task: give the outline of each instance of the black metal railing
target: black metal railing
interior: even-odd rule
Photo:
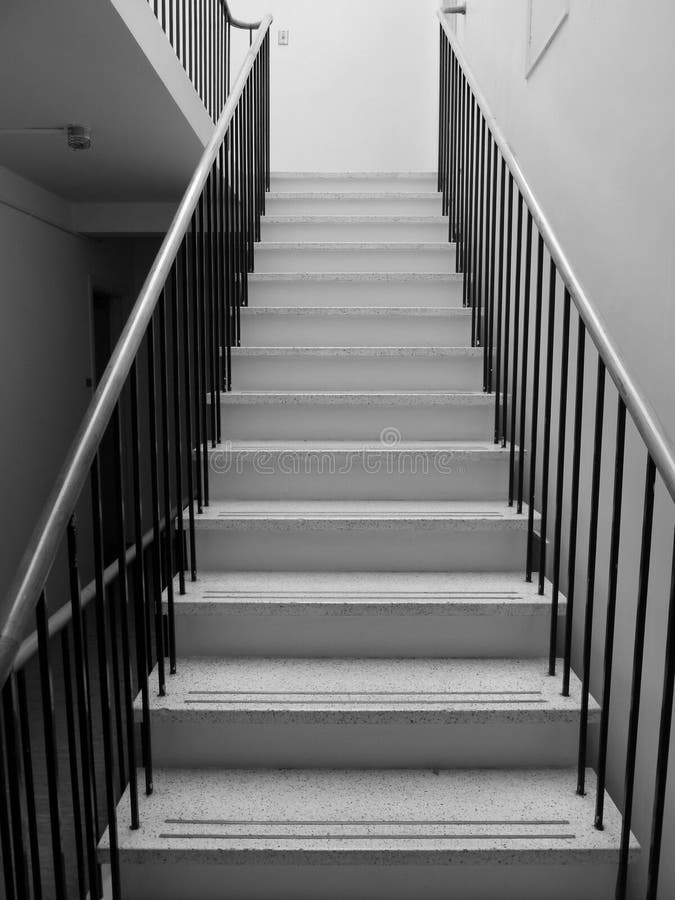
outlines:
[[[174,590],[184,593],[186,578],[196,579],[195,516],[209,502],[208,449],[220,439],[220,392],[231,389],[230,351],[239,341],[239,310],[247,304],[247,281],[269,184],[269,16],[264,19],[108,365],[0,613],[0,848],[6,900],[102,897],[104,887],[96,848],[107,829],[110,849],[110,889],[115,900],[121,897],[117,818],[126,808],[130,828],[139,828],[139,790],[153,791],[152,743],[149,713],[150,674],[156,666],[158,693],[165,693],[166,671],[175,672]]]
[[[457,243],[457,270],[463,273],[463,303],[471,308],[472,344],[484,349],[483,388],[495,396],[494,441],[509,449],[508,501],[528,517],[525,577],[529,583],[536,576],[540,595],[545,593],[547,572],[551,578],[549,674],[555,676],[558,651],[562,647],[562,694],[569,695],[573,659],[581,677],[581,708],[578,753],[577,792],[585,794],[587,763],[594,762],[597,773],[595,828],[603,829],[609,757],[623,769],[622,826],[616,889],[617,900],[626,898],[634,801],[657,474],[670,528],[675,497],[675,455],[654,413],[638,392],[573,271],[504,138],[444,16],[440,13],[439,167],[438,186],[449,221],[449,240]],[[671,554],[664,567],[673,572],[668,596],[663,654],[656,663],[662,687],[660,718],[649,747],[655,751],[647,766],[655,767],[647,868],[637,890],[649,900],[657,897],[675,674],[675,554]],[[610,743],[610,722],[619,698],[611,697],[620,563],[639,548],[639,568],[633,604],[632,674],[624,747]],[[643,457],[646,471],[642,499],[642,525],[639,535],[629,535],[623,501],[627,415],[631,426],[631,447]],[[589,754],[589,702],[594,655],[593,638],[600,599],[604,615],[601,659],[601,716],[596,749]],[[611,521],[602,549],[608,587],[601,597],[595,586],[601,564],[599,553],[599,516]],[[613,468],[603,485],[603,444],[613,431]],[[563,569],[567,588],[563,634],[558,633]],[[576,591],[584,544],[586,569],[582,597]],[[628,581],[636,567],[625,561],[620,573]],[[596,370],[595,378],[588,378],[586,358],[589,353]],[[606,399],[616,408],[615,416],[606,416]],[[586,389],[593,389],[594,401],[586,403]],[[573,394],[571,427],[567,408]]]
[[[260,23],[245,23],[232,16],[226,0],[148,0],[172,47],[212,119],[216,121],[230,92],[232,48],[231,35],[232,28],[249,31],[249,46]]]

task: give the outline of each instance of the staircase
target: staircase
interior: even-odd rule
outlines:
[[[593,900],[613,896],[621,822],[607,797],[604,831],[593,828],[594,774],[588,771],[586,796],[575,794],[580,688],[574,675],[569,698],[561,696],[559,680],[546,675],[550,596],[523,580],[527,517],[506,504],[508,451],[494,442],[494,396],[482,391],[483,350],[470,347],[471,309],[466,309],[434,175],[307,175],[274,176],[249,286],[249,306],[241,311],[241,345],[232,351],[234,390],[221,396],[223,443],[210,452],[210,504],[196,520],[199,579],[174,599],[179,672],[168,679],[166,696],[151,698],[154,794],[140,797],[140,830],[119,829],[124,900],[260,900],[456,898],[460,900]],[[600,714],[591,700],[590,722]]]

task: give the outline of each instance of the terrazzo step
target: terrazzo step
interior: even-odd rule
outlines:
[[[249,307],[331,306],[384,307],[400,306],[441,307],[457,308],[462,306],[462,276],[457,274],[403,273],[379,272],[341,273],[254,273],[248,275]]]
[[[207,900],[317,900],[342,900],[346,897],[373,900],[446,900],[450,896],[467,900],[571,900],[607,900],[612,896],[620,837],[620,817],[609,796],[606,800],[605,829],[594,829],[595,776],[587,771],[588,791],[582,798],[575,793],[576,773],[571,769],[477,770],[311,770],[156,769],[154,773],[154,793],[139,795],[140,829],[119,828],[119,852],[124,900],[185,900],[186,896]],[[101,862],[109,861],[107,831],[98,847]],[[127,821],[129,801],[126,791],[120,801],[120,821]],[[640,851],[632,841],[631,860]]]
[[[500,502],[454,501],[268,501],[215,501],[196,518],[197,555],[200,570],[213,572],[233,570],[288,571],[512,571],[520,568],[526,552],[527,513],[519,515],[511,508]]]
[[[286,347],[249,347],[232,348],[232,381],[238,390],[307,390],[344,391],[373,390],[435,390],[474,391],[482,388],[484,350],[468,346],[450,347],[315,347],[298,346]]]
[[[348,216],[322,216],[300,215],[296,216],[264,216],[261,221],[261,241],[360,241],[408,242],[448,241],[449,228],[447,216],[370,216],[366,215]]]
[[[310,242],[264,242],[255,244],[255,271],[261,273],[338,273],[371,272],[376,271],[450,274],[455,272],[455,246],[446,241],[424,242],[358,242],[334,241],[320,242],[315,240]]]
[[[357,191],[378,191],[413,192],[437,190],[437,173],[411,173],[403,172],[389,173],[367,172],[299,172],[278,172],[271,174],[271,190],[275,192],[288,191],[340,191],[344,192]]]
[[[276,191],[267,193],[265,200],[265,213],[270,216],[289,215],[425,215],[441,216],[442,212],[442,198],[433,185],[433,189],[421,191],[391,191],[383,190],[345,191]]]
[[[200,570],[197,582],[187,582],[184,596],[176,588],[174,606],[178,652],[183,656],[214,656],[440,658],[534,658],[547,652],[551,603],[551,584],[546,580],[544,595],[538,595],[536,584],[526,583],[521,573],[375,572],[227,572],[205,573]],[[565,614],[565,597],[559,596],[559,615]]]
[[[307,307],[301,306],[279,307],[244,307],[240,313],[242,346],[293,346],[300,337],[305,346],[403,346],[407,344],[428,347],[440,345],[451,346],[469,345],[471,341],[471,310],[467,308],[437,307]]]
[[[161,767],[368,768],[413,768],[567,766],[576,762],[580,713],[580,683],[573,677],[569,698],[561,695],[560,678],[548,676],[548,660],[375,659],[179,658],[176,675],[168,679],[166,697],[152,696],[150,704],[155,763]],[[591,699],[589,722],[599,719],[599,707]],[[143,712],[138,699],[135,712],[140,721]]]
[[[348,440],[379,441],[393,430],[404,440],[490,440],[494,434],[495,396],[483,392],[403,391],[249,391],[236,390],[221,394],[223,440]]]
[[[475,444],[459,442],[402,442],[398,433],[391,429],[376,443],[312,441],[259,442],[229,441],[210,450],[210,497],[215,500],[239,499],[244,500],[360,500],[507,500],[509,450],[490,442]]]

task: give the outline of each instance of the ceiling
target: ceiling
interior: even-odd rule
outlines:
[[[45,127],[78,123],[92,128],[92,149],[81,153],[68,149],[64,135],[0,135],[0,164],[68,200],[78,202],[167,201],[181,196],[203,150],[202,142],[110,0],[4,0],[0,6],[0,128]],[[171,65],[178,65],[165,37],[160,35],[161,53],[165,47]]]

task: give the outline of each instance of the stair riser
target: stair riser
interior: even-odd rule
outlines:
[[[207,572],[231,571],[517,571],[522,567],[526,548],[526,531],[513,528],[463,531],[456,529],[405,527],[388,528],[379,524],[346,528],[329,527],[330,523],[321,522],[317,528],[290,529],[288,523],[257,528],[254,522],[247,522],[245,528],[231,526],[223,529],[197,529],[197,555],[200,570]]]
[[[225,449],[213,452],[210,462],[210,497],[215,500],[377,500],[506,500],[508,481],[508,462],[506,458],[452,458],[446,455],[419,453],[394,456],[373,451],[355,451],[349,454],[288,452],[274,455],[266,451],[230,452]]]
[[[435,390],[470,391],[480,390],[482,385],[483,361],[481,354],[463,355],[451,357],[432,357],[298,356],[233,356],[232,384],[238,390],[321,391]]]
[[[297,346],[299,341],[304,346],[435,346],[467,346],[470,342],[471,321],[470,316],[366,316],[352,315],[346,316],[261,315],[249,316],[242,314],[241,346]]]
[[[222,412],[222,440],[353,440],[378,441],[385,430],[395,429],[403,440],[491,440],[494,429],[494,409],[490,404],[445,406],[403,406],[365,405],[353,406],[334,404],[289,404],[270,405],[258,404],[224,406]]]
[[[203,713],[178,720],[152,713],[153,760],[156,765],[165,768],[223,767],[242,768],[479,768],[557,766],[573,766],[578,752],[578,722],[527,723],[523,721],[470,725],[441,725],[413,723],[366,724],[294,723],[273,722],[253,724],[207,720]]]
[[[178,654],[184,657],[203,656],[317,658],[538,658],[547,646],[550,617],[546,612],[518,615],[487,614],[483,615],[404,615],[391,608],[383,615],[329,615],[318,613],[300,613],[252,615],[224,611],[201,615],[175,613]]]
[[[338,900],[441,900],[543,900],[570,900],[577,897],[586,900],[608,900],[612,897],[616,878],[616,859],[606,864],[580,862],[577,856],[563,864],[522,863],[500,864],[467,864],[446,865],[425,861],[416,865],[399,859],[394,852],[390,862],[373,865],[313,865],[305,852],[301,852],[295,865],[254,864],[229,866],[215,863],[202,864],[198,861],[173,862],[160,854],[135,862],[128,862],[122,854],[122,894],[126,900],[185,900],[186,896],[207,900],[298,900]]]
[[[433,192],[437,190],[437,176],[433,174],[417,174],[397,176],[357,174],[340,174],[336,175],[308,173],[304,175],[285,176],[281,174],[271,176],[271,192],[313,192],[382,192],[386,191],[401,192]]]
[[[337,250],[283,249],[268,249],[263,245],[257,246],[255,254],[255,271],[259,273],[311,273],[404,272],[450,274],[455,272],[455,252],[453,244],[441,244],[442,249],[426,250],[374,250],[342,249]]]
[[[287,306],[351,306],[382,307],[400,306],[409,307],[436,307],[456,308],[462,306],[462,280],[440,281],[322,281],[299,280],[258,282],[251,278],[249,282],[249,306]]]
[[[430,198],[399,198],[395,197],[371,198],[348,197],[326,198],[316,197],[304,199],[295,199],[287,197],[267,197],[265,213],[270,216],[295,215],[391,215],[414,216],[427,215],[438,216],[442,215],[441,196]]]
[[[448,223],[390,222],[371,223],[367,222],[347,222],[341,223],[311,222],[304,223],[288,222],[281,223],[267,222],[263,219],[261,225],[261,241],[324,241],[407,242],[448,241]]]

